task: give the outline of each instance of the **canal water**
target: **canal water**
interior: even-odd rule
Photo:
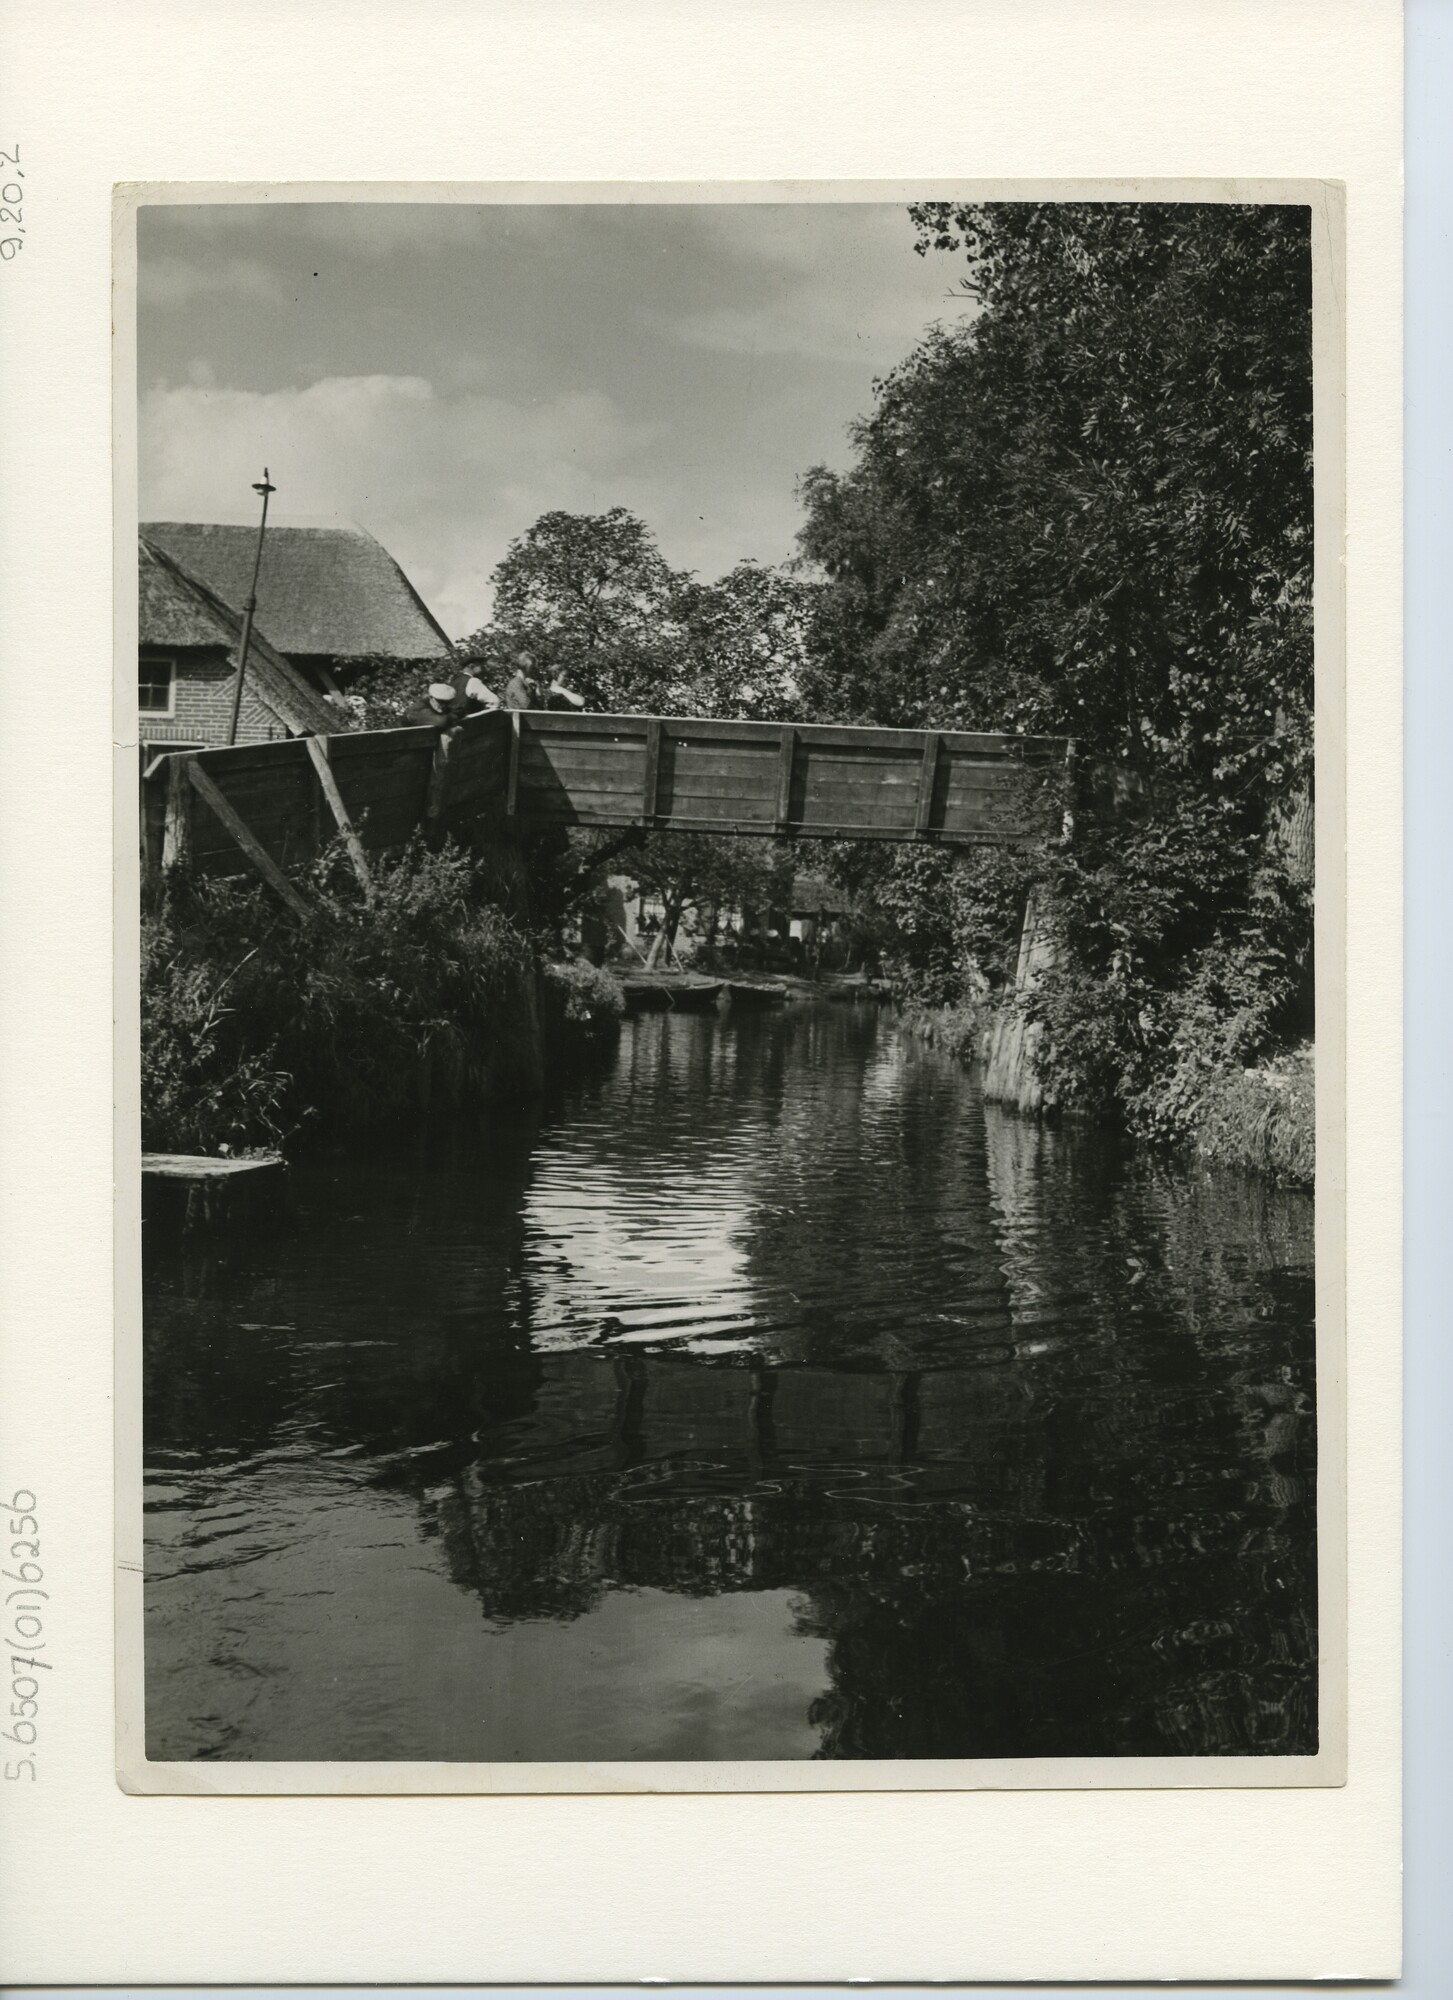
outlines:
[[[886,1010],[823,1005],[725,1019],[661,1013],[627,1023],[617,1054],[584,1082],[471,1142],[314,1162],[294,1170],[299,1221],[290,1233],[205,1250],[147,1250],[147,1754],[156,1759],[705,1760],[1307,1753],[1316,1748],[1312,1203],[1249,1180],[1169,1165],[1093,1133],[1043,1130],[985,1104],[969,1072],[903,1036]]]

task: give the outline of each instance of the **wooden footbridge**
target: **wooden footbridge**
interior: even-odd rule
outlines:
[[[444,739],[430,727],[359,732],[154,756],[142,772],[143,869],[150,874],[185,862],[205,873],[232,874],[255,868],[295,907],[302,900],[284,872],[309,863],[341,830],[360,876],[367,881],[366,852],[400,845],[420,829],[464,837],[546,826],[663,829],[707,833],[977,845],[1032,845],[1057,829],[1059,805],[1053,778],[1064,767],[1068,745],[1061,739],[827,725],[498,711],[470,719]]]

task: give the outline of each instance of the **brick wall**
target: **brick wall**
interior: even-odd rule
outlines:
[[[214,651],[178,649],[170,655],[176,662],[174,713],[170,718],[143,711],[139,717],[139,736],[144,743],[179,743],[225,746],[228,739],[235,674],[230,657],[220,648]],[[238,743],[266,742],[288,737],[289,729],[258,700],[250,685],[245,682],[237,736]]]

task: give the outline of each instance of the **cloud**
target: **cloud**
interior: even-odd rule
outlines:
[[[955,291],[959,272],[943,259],[920,259],[912,252],[912,232],[902,208],[881,204],[738,204],[692,212],[703,268],[712,271],[709,298],[657,304],[652,322],[685,345],[726,354],[780,356],[862,367],[865,359],[874,374],[903,357],[935,320],[955,321],[976,309]]]
[[[593,512],[624,505],[645,520],[672,565],[715,577],[746,556],[770,563],[790,558],[801,516],[795,493],[805,467],[845,459],[851,422],[871,407],[874,382],[907,355],[931,320],[957,317],[952,260],[917,258],[901,204],[548,204],[503,207],[263,202],[237,207],[152,205],[140,215],[141,466],[144,515],[251,520],[251,485],[266,463],[278,485],[279,517],[360,521],[394,550],[449,631],[473,630],[488,612],[490,573],[510,542],[550,507]]]
[[[548,508],[598,512],[628,493],[637,500],[652,497],[647,456],[656,434],[653,424],[627,421],[604,395],[567,391],[523,404],[476,392],[442,396],[421,376],[327,377],[302,388],[261,391],[210,388],[202,384],[156,388],[143,395],[140,408],[140,491],[142,519],[252,520],[251,485],[266,464],[277,487],[276,520],[355,521],[373,532],[398,558],[447,630],[462,634],[482,621],[489,603],[488,577],[510,540]]]
[[[276,305],[284,294],[279,275],[262,261],[245,257],[232,257],[208,262],[180,255],[162,254],[141,259],[138,268],[138,297],[142,308],[175,310],[209,300],[230,299],[258,304]]]
[[[805,285],[770,302],[750,309],[728,306],[661,320],[662,327],[686,345],[724,353],[791,356],[822,362],[858,364],[865,354],[879,365],[906,354],[919,342],[932,319],[916,300],[872,299],[844,317],[836,300]],[[940,316],[946,321],[962,316],[953,300],[944,299]]]

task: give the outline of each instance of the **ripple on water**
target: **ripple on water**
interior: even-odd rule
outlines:
[[[656,1014],[627,1024],[615,1062],[538,1114],[496,1118],[483,1145],[299,1166],[299,1231],[208,1260],[149,1257],[147,1276],[147,1665],[149,1754],[162,1757],[837,1757],[1280,1753],[1316,1743],[1315,1463],[1310,1202],[1132,1155],[1091,1134],[1046,1131],[985,1106],[966,1071],[907,1044],[873,1011],[821,1008],[729,1020]]]

